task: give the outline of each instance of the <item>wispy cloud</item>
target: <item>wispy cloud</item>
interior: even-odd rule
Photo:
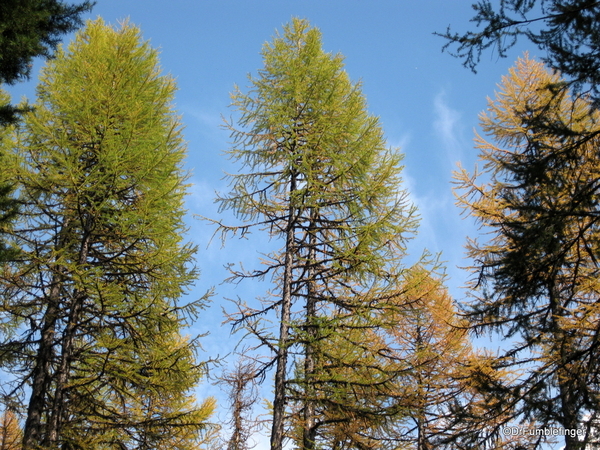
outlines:
[[[195,123],[206,127],[212,129],[218,129],[223,123],[221,116],[219,113],[208,111],[196,107],[184,106],[179,108],[181,109],[185,115],[191,117]]]
[[[435,113],[434,127],[435,131],[441,140],[443,148],[445,149],[448,157],[452,164],[461,159],[465,145],[463,134],[464,128],[461,121],[461,113],[450,107],[447,101],[445,92],[441,91],[434,99],[434,115]]]
[[[408,148],[412,141],[412,137],[410,133],[404,133],[398,138],[394,138],[388,139],[387,143],[391,147],[400,151],[400,153],[406,153],[406,149]]]

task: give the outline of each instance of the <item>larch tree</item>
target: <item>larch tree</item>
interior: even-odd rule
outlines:
[[[327,348],[320,367],[320,420],[323,424],[320,431],[322,448],[340,449],[463,449],[476,448],[483,443],[487,449],[509,448],[508,444],[519,443],[525,450],[526,439],[507,439],[494,429],[481,406],[491,399],[480,392],[478,381],[482,373],[495,379],[505,378],[506,374],[489,366],[489,358],[472,350],[468,335],[468,326],[455,311],[454,303],[443,284],[443,278],[425,268],[414,267],[406,275],[394,301],[396,307],[383,310],[387,320],[379,320],[380,327],[355,328],[341,336],[333,336],[326,341]],[[386,373],[395,375],[379,388],[379,395],[368,385],[384,382]],[[354,345],[348,345],[348,339],[354,339]]]
[[[22,441],[22,431],[17,416],[13,411],[5,410],[0,417],[0,450],[20,450]]]
[[[175,86],[172,78],[161,74],[157,52],[141,39],[139,29],[126,23],[116,29],[99,21],[89,22],[67,49],[61,49],[42,71],[34,110],[26,114],[7,156],[6,172],[15,180],[21,211],[7,235],[10,243],[21,250],[17,258],[4,264],[0,273],[0,365],[11,381],[3,386],[3,396],[25,410],[23,449],[43,448],[79,449],[86,448],[121,449],[196,448],[215,402],[195,403],[191,391],[204,373],[204,365],[196,361],[195,341],[180,335],[187,319],[203,306],[205,298],[187,304],[181,298],[197,275],[192,263],[196,247],[184,241],[183,206],[187,179],[182,167],[185,151],[179,121],[172,107]]]
[[[217,198],[222,210],[232,210],[244,223],[238,227],[219,224],[222,233],[246,233],[253,226],[263,229],[269,236],[282,242],[282,248],[264,256],[264,268],[253,271],[232,268],[232,279],[271,277],[275,286],[256,308],[242,298],[237,304],[238,311],[230,316],[233,326],[244,329],[257,338],[257,345],[270,351],[271,356],[257,374],[275,366],[271,450],[280,450],[292,424],[289,413],[301,417],[299,448],[317,449],[320,429],[326,425],[320,419],[326,398],[321,390],[331,379],[323,380],[322,366],[327,363],[326,342],[333,339],[344,340],[350,353],[380,351],[365,347],[358,332],[383,326],[375,312],[392,306],[405,271],[399,262],[405,254],[405,244],[416,228],[415,209],[407,202],[407,193],[400,190],[400,155],[386,145],[378,119],[368,113],[359,84],[352,83],[344,70],[341,56],[324,53],[319,32],[304,20],[295,19],[263,49],[264,66],[256,78],[250,77],[251,87],[247,94],[238,89],[232,94],[233,106],[239,114],[237,123],[229,123],[233,141],[229,156],[243,166],[241,172],[229,176],[232,187],[230,192]],[[352,397],[352,389],[361,385],[373,397],[384,398],[396,375],[380,366],[368,369],[368,378],[338,384],[336,389]],[[338,366],[330,377],[341,377],[343,361],[332,362]],[[397,412],[394,404],[383,409],[392,415]],[[277,329],[267,325],[277,315]],[[373,383],[375,372],[379,373],[379,383]],[[354,402],[349,402],[340,408],[351,408]],[[349,411],[342,420],[352,420]],[[292,402],[293,412],[287,409],[288,402]],[[362,415],[374,413],[364,408]]]
[[[537,422],[540,427],[561,426],[564,430],[583,430],[584,436],[565,435],[566,450],[582,449],[594,442],[594,423],[598,418],[600,391],[599,267],[598,258],[600,235],[598,204],[600,188],[600,167],[598,163],[599,116],[584,97],[571,97],[565,89],[558,94],[547,87],[561,83],[560,75],[551,73],[540,63],[525,57],[503,79],[495,100],[490,100],[488,109],[481,117],[481,127],[490,139],[478,136],[476,140],[484,167],[472,175],[463,170],[456,176],[460,191],[459,202],[489,233],[491,240],[481,243],[474,239],[468,242],[468,252],[473,261],[472,301],[466,311],[474,331],[496,333],[506,340],[507,351],[494,360],[494,367],[513,370],[518,376],[508,383],[490,383],[487,387],[499,400],[498,407],[514,406],[514,417]],[[500,408],[491,408],[488,415],[501,414]]]
[[[409,368],[403,361],[398,361],[391,353],[390,343],[385,340],[382,332],[383,324],[376,319],[359,313],[354,320],[337,314],[334,326],[332,314],[324,322],[329,322],[327,333],[319,343],[317,363],[310,384],[306,383],[302,365],[297,366],[295,377],[290,379],[289,397],[290,409],[290,436],[298,448],[302,448],[306,426],[304,412],[308,394],[314,406],[313,421],[315,425],[314,440],[318,448],[345,449],[396,449],[397,441],[388,432],[391,424],[407,414],[406,399],[398,395],[398,387],[401,377]]]
[[[459,313],[443,282],[443,278],[425,270],[413,272],[403,287],[403,299],[398,310],[393,312],[396,326],[390,330],[396,359],[406,367],[402,377],[398,381],[394,395],[402,400],[405,410],[391,421],[386,431],[390,441],[403,444],[408,448],[417,450],[440,449],[461,449],[484,448],[489,450],[515,448],[523,450],[532,448],[529,436],[510,436],[502,433],[496,423],[509,423],[514,408],[502,408],[502,414],[492,418],[488,415],[488,405],[500,400],[486,393],[490,384],[511,382],[513,375],[512,371],[493,366],[493,359],[484,351],[473,348],[469,338],[469,324]]]
[[[18,213],[18,200],[14,197],[15,183],[7,172],[3,171],[0,175],[0,262],[8,261],[15,258],[17,252],[16,248],[9,246],[5,241],[5,235],[12,225]],[[13,140],[11,125],[2,126],[0,123],[0,161],[3,162],[7,159],[7,151],[11,148]],[[0,89],[0,104],[9,103],[10,98],[8,94]]]
[[[406,414],[400,415],[387,432],[399,442],[409,443],[411,448],[422,450],[437,448],[454,448],[453,436],[458,428],[453,423],[450,405],[463,395],[462,367],[466,365],[472,353],[467,333],[467,329],[456,314],[454,304],[439,276],[435,276],[426,270],[413,272],[406,280],[402,294],[403,300],[396,311],[392,311],[393,321],[397,324],[390,332],[397,361],[405,366],[405,371],[397,383],[395,395],[403,399]]]

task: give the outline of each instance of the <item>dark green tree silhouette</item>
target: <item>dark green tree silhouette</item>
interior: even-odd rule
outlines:
[[[590,92],[594,100],[592,107],[597,107],[600,94],[600,2],[595,0],[502,0],[495,2],[488,0],[481,0],[472,6],[477,14],[471,19],[481,30],[460,33],[452,31],[450,27],[443,33],[435,33],[449,40],[443,49],[449,49],[451,54],[463,60],[463,65],[475,71],[483,52],[488,49],[493,49],[502,57],[506,56],[507,50],[514,46],[520,37],[528,39],[546,55],[541,60],[551,68],[559,71],[566,78],[562,81],[574,88],[576,92],[585,91]]]
[[[87,0],[77,5],[70,5],[58,0],[3,0],[0,4],[0,84],[12,84],[30,78],[32,62],[35,57],[52,58],[61,37],[65,34],[75,30],[82,24],[81,15],[92,8],[94,2]],[[18,112],[22,110],[2,100],[0,104],[0,126],[15,122]]]

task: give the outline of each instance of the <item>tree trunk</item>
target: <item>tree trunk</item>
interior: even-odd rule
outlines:
[[[69,309],[68,322],[62,337],[61,354],[60,362],[56,374],[56,384],[53,404],[49,414],[49,422],[45,441],[46,445],[52,446],[57,444],[60,434],[62,424],[66,417],[64,405],[67,400],[65,394],[65,390],[70,377],[70,367],[74,358],[73,354],[75,337],[79,326],[80,317],[84,302],[87,297],[85,292],[80,292],[76,290],[73,294],[73,299]],[[86,232],[83,239],[78,260],[78,264],[83,266],[87,259],[91,238],[90,233]]]
[[[313,207],[311,214],[311,222],[308,228],[308,249],[309,251],[306,263],[308,266],[306,271],[308,280],[307,287],[306,312],[306,330],[305,359],[304,376],[305,380],[303,442],[303,450],[314,450],[316,434],[314,390],[315,356],[316,329],[315,329],[316,307],[315,285],[316,239],[314,233],[314,224],[315,220]]]
[[[565,430],[576,430],[582,426],[578,421],[578,401],[577,388],[574,384],[574,374],[570,373],[569,365],[571,364],[574,352],[572,340],[561,326],[560,319],[565,314],[563,306],[565,302],[561,297],[560,291],[555,284],[558,276],[555,272],[551,276],[551,282],[548,288],[549,300],[552,312],[551,326],[554,341],[559,343],[560,366],[557,369],[556,376],[561,402],[560,412],[562,416],[560,422]],[[565,434],[565,450],[582,450],[586,448],[585,443],[579,440],[577,436],[572,436]]]
[[[294,262],[295,243],[294,242],[295,236],[296,214],[295,207],[290,195],[289,214],[286,235],[285,256],[282,292],[281,320],[280,324],[279,341],[275,379],[275,389],[273,407],[273,418],[271,438],[270,442],[271,450],[282,450],[284,434],[284,421],[286,398],[286,394],[285,390],[288,348],[289,324],[290,320],[292,297],[291,299],[292,285],[292,270]],[[292,194],[296,191],[296,174],[292,171],[290,183],[290,194]]]
[[[54,352],[56,327],[60,311],[59,307],[62,287],[64,279],[63,268],[55,264],[48,295],[46,300],[47,304],[42,326],[35,364],[32,374],[32,388],[23,435],[23,450],[30,450],[38,448],[44,438],[45,432],[42,417],[46,408],[46,403],[52,376],[51,371],[51,366],[55,356]],[[55,250],[63,249],[68,238],[70,218],[65,218],[63,224],[57,231],[59,238]]]
[[[32,390],[28,408],[23,437],[23,450],[32,450],[38,447],[42,440],[44,432],[42,422],[42,416],[44,412],[46,404],[46,399],[51,379],[51,365],[54,355],[53,347],[54,343],[55,329],[58,316],[58,301],[61,282],[57,280],[52,285],[49,298],[49,303],[46,309],[39,345],[36,357],[36,363],[32,375]]]

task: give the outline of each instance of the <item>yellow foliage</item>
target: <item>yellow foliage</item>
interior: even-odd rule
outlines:
[[[5,410],[0,418],[0,450],[20,450],[22,447],[21,443],[22,441],[22,431],[18,422],[17,416],[11,411]]]

